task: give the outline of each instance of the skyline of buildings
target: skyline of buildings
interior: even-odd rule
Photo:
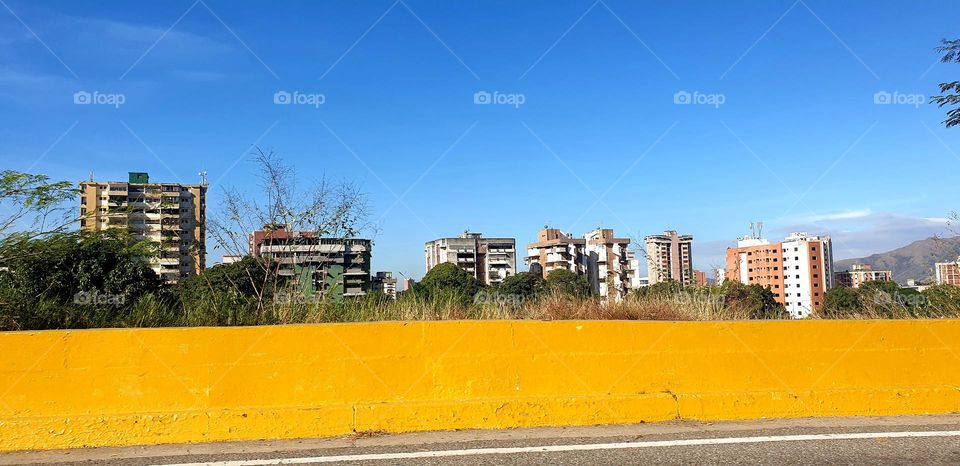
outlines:
[[[135,239],[155,241],[159,246],[156,256],[147,258],[151,267],[164,281],[172,283],[201,272],[206,256],[206,184],[151,182],[147,172],[129,172],[127,181],[80,182],[80,228],[91,232],[116,227],[127,227]],[[527,254],[523,260],[529,271],[545,276],[561,267],[585,278],[595,296],[620,302],[632,290],[670,280],[689,286],[709,284],[706,273],[693,268],[692,235],[682,235],[673,230],[643,237],[645,258],[639,258],[630,238],[616,238],[612,229],[597,228],[580,237],[547,226],[538,231],[537,241],[527,244]],[[869,265],[855,264],[846,271],[833,271],[833,250],[831,237],[792,233],[779,243],[771,243],[755,233],[738,239],[736,248],[728,248],[725,268],[715,270],[714,283],[720,285],[728,279],[767,287],[793,317],[804,317],[822,306],[826,291],[837,285],[855,288],[868,281],[892,281],[892,270],[873,270]],[[405,276],[400,288],[391,270],[371,274],[372,240],[359,238],[323,238],[312,232],[290,232],[281,224],[249,233],[248,256],[271,256],[281,261],[280,274],[298,278],[307,269],[315,286],[324,287],[332,266],[341,265],[344,296],[359,296],[376,289],[391,297],[410,288],[412,280]],[[520,272],[516,264],[516,239],[484,236],[467,230],[456,237],[440,238],[424,243],[426,271],[441,263],[452,262],[475,276],[483,285],[495,285]],[[957,262],[935,263],[936,283],[960,285],[960,273]],[[241,255],[223,255],[223,264],[243,260]],[[640,275],[642,260],[647,262],[647,276]]]

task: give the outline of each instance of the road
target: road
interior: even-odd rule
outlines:
[[[413,465],[430,464],[434,465],[649,464],[902,464],[918,465],[960,464],[960,415],[894,417],[794,419],[703,423],[685,421],[638,425],[444,432],[368,436],[360,435],[348,438],[279,441],[235,442],[210,444],[84,449],[41,452],[19,452],[0,454],[0,465],[22,464],[185,465],[247,466],[277,464]]]

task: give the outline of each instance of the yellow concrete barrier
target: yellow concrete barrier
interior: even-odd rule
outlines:
[[[614,321],[475,321],[305,325],[265,327],[13,332],[0,335],[0,450],[330,436],[369,431],[403,431],[649,422],[673,419],[737,419],[767,417],[948,413],[960,411],[960,321],[632,322]]]

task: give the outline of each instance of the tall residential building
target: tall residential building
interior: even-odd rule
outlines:
[[[205,242],[206,217],[205,212],[207,184],[151,183],[147,173],[131,172],[127,182],[103,182],[89,181],[80,183],[80,229],[88,231],[99,231],[111,228],[125,228],[137,240],[154,242],[159,246],[157,255],[148,259],[150,266],[162,280],[172,283],[199,273],[204,269],[206,257]]]
[[[586,260],[586,276],[594,292],[600,296],[608,299],[612,298],[618,302],[628,295],[630,283],[630,267],[627,253],[631,240],[627,238],[616,238],[612,229],[597,229],[584,235],[586,249],[584,256]]]
[[[850,271],[839,271],[834,273],[834,279],[837,286],[853,288],[858,288],[864,283],[871,281],[892,281],[892,271],[888,270],[878,271],[874,271],[870,265],[866,264],[853,264]]]
[[[576,238],[571,234],[565,233],[558,229],[545,227],[538,232],[538,241],[527,244],[527,254],[525,262],[531,272],[538,273],[545,277],[554,270],[565,269],[580,275],[586,275],[585,246],[587,241],[582,238]]]
[[[697,286],[706,286],[708,283],[707,276],[706,272],[695,270],[693,274],[694,276],[694,284]]]
[[[426,273],[434,267],[442,263],[450,262],[455,264],[465,271],[475,276],[480,283],[490,285],[502,282],[505,278],[516,274],[516,240],[512,238],[484,238],[481,233],[465,232],[455,238],[441,238],[425,243],[425,253]]]
[[[956,262],[935,263],[935,272],[936,284],[941,285],[956,285],[960,286],[960,257]]]
[[[527,245],[527,255],[525,261],[531,272],[540,273],[545,277],[554,270],[565,269],[587,278],[594,293],[604,298],[612,298],[618,301],[625,297],[631,287],[631,281],[636,281],[637,270],[630,266],[631,253],[628,248],[630,243],[629,239],[615,237],[612,229],[598,229],[588,233],[582,238],[576,238],[557,229],[545,227],[538,232],[538,241]]]
[[[393,277],[392,272],[384,271],[379,271],[373,276],[371,281],[373,290],[384,294],[393,299],[396,299],[397,293],[397,279]]]
[[[771,290],[777,302],[783,304],[791,317],[800,318],[810,315],[813,311],[822,307],[827,290],[833,287],[833,262],[832,243],[829,237],[810,236],[805,233],[793,233],[779,243],[771,243],[765,239],[754,237],[744,237],[739,239],[737,248],[727,248],[725,280],[735,280],[748,285],[757,284]]]
[[[653,235],[645,237],[648,271],[651,285],[666,281],[674,281],[687,286],[695,285],[695,281],[692,256],[692,249],[693,235],[680,235],[675,231],[668,230],[661,235]]]
[[[267,257],[279,263],[278,270],[279,275],[299,280],[303,278],[303,273],[309,274],[312,285],[316,290],[324,290],[329,283],[333,265],[342,267],[342,277],[338,279],[343,288],[343,296],[352,297],[364,295],[370,288],[370,263],[372,244],[370,239],[348,238],[326,238],[318,236],[315,231],[289,231],[282,225],[269,225],[250,234],[248,238],[249,255],[256,257]]]

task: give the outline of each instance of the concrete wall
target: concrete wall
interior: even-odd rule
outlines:
[[[960,411],[960,321],[638,322],[596,321],[531,322],[465,321],[278,326],[273,327],[14,332],[0,335],[0,450],[248,439],[329,436],[362,432],[647,422],[674,419],[725,419],[802,416],[944,413]]]

